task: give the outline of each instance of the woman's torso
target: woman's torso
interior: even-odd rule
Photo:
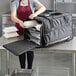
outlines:
[[[36,8],[37,10],[37,7],[40,2],[37,0],[30,0],[30,6],[33,14],[35,10]],[[19,1],[21,0],[12,0],[10,4],[11,10],[14,10],[15,9],[16,11],[19,5]],[[27,3],[24,5],[27,6],[29,4]],[[28,0],[27,1],[28,3]]]

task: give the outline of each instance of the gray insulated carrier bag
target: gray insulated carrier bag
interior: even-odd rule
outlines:
[[[35,18],[35,20],[39,22],[41,25],[42,23],[41,29],[40,27],[40,32],[39,33],[35,30],[31,30],[34,31],[31,33],[37,33],[37,35],[40,33],[40,37],[39,42],[37,38],[36,40],[35,36],[32,37],[34,37],[32,40],[31,37],[32,39],[31,34],[29,35],[30,39],[31,40],[37,44],[41,46],[46,46],[51,45],[56,43],[61,42],[65,40],[69,40],[72,39],[72,16],[69,14],[65,13],[51,12],[53,13],[42,14]]]
[[[4,47],[8,50],[14,54],[18,56],[19,55],[27,51],[34,49],[36,47],[45,47],[53,44],[67,40],[69,40],[73,38],[72,35],[72,17],[71,15],[66,13],[61,13],[55,12],[48,10],[50,11],[47,11],[43,13],[36,17],[35,17],[34,21],[35,19],[40,25],[41,23],[40,31],[39,31],[35,28],[25,29],[24,36],[25,39],[20,41],[13,42],[8,44],[3,45],[3,47]]]

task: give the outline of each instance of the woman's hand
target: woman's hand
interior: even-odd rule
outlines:
[[[20,21],[19,23],[22,28],[25,28],[25,26],[23,22],[24,21]]]
[[[42,13],[46,10],[46,8],[43,4],[39,3],[38,8],[38,10],[29,16],[30,19],[34,19],[34,17],[35,17]]]
[[[17,23],[23,28],[25,28],[24,22],[22,21],[18,18],[17,19],[16,12],[14,9],[11,13],[11,18],[13,22]]]
[[[29,16],[30,19],[34,19],[34,17],[38,16],[34,13]]]

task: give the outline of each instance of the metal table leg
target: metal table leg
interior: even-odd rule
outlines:
[[[72,66],[73,68],[72,67],[73,71],[73,76],[75,76],[75,52],[73,52],[72,55]]]
[[[2,66],[1,68],[2,60],[2,50],[0,49],[1,54],[0,55],[1,56],[0,59],[0,76],[2,72]]]
[[[10,76],[9,69],[10,69],[9,66],[9,51],[7,49],[7,54],[6,65],[6,75],[4,76]]]

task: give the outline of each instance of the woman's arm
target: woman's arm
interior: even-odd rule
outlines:
[[[38,10],[34,13],[29,16],[30,19],[32,19],[46,10],[46,8],[43,4],[39,3],[38,8]]]
[[[11,18],[13,22],[18,23],[19,23],[22,28],[24,28],[24,24],[22,20],[21,22],[21,20],[17,18],[16,13],[16,12],[17,11],[13,10],[11,12]]]
[[[23,21],[21,21],[21,20],[17,18],[16,14],[17,10],[17,6],[18,0],[10,0],[11,13],[11,18],[13,22],[18,23],[19,23],[22,28],[24,28]]]

